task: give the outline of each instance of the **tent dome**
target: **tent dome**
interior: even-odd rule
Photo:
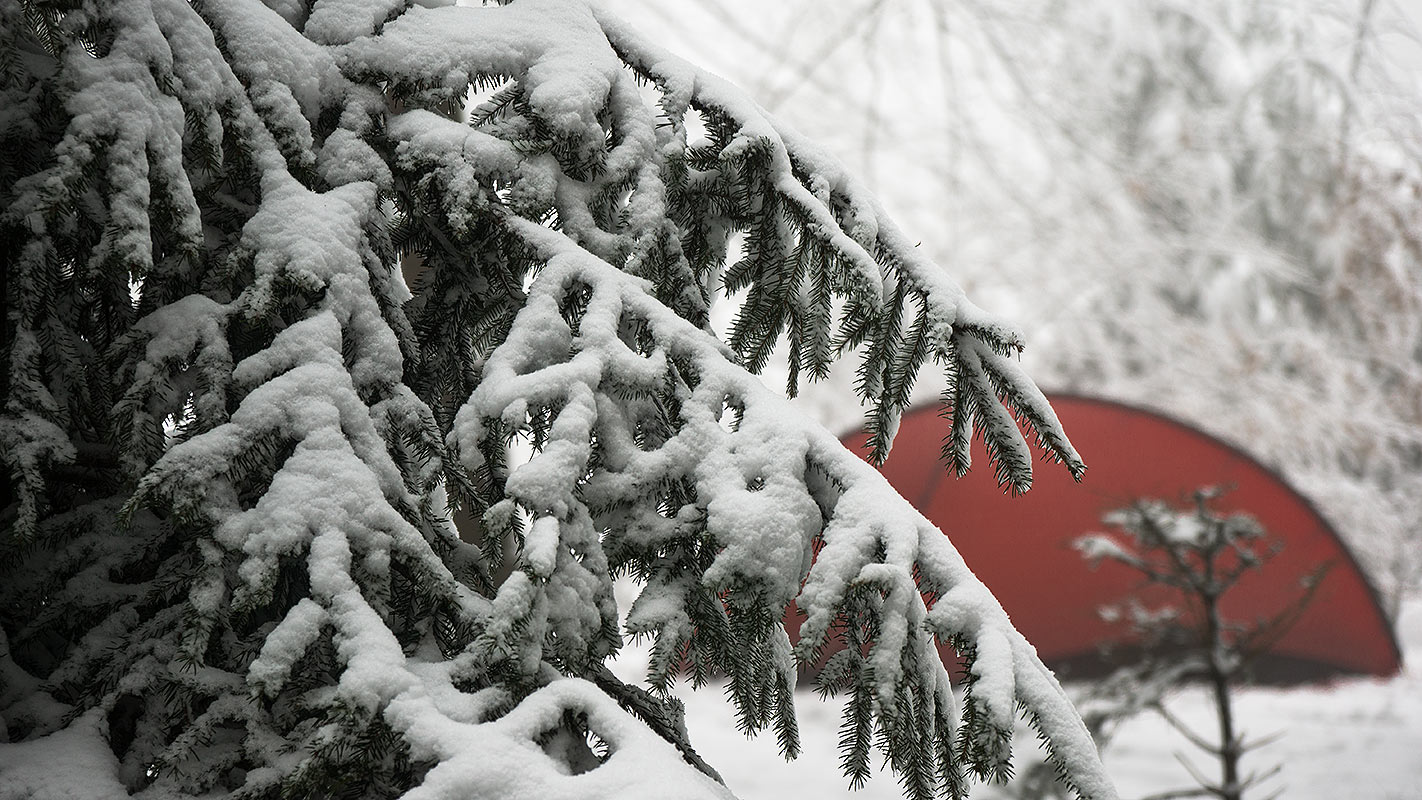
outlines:
[[[1400,669],[1399,649],[1375,593],[1335,531],[1303,496],[1247,454],[1194,428],[1151,411],[1088,397],[1055,394],[1049,398],[1065,429],[1089,467],[1079,484],[1062,469],[1040,464],[1031,491],[1016,497],[1006,495],[997,485],[980,448],[974,455],[976,468],[959,480],[947,474],[937,456],[946,425],[934,406],[906,412],[883,473],[892,485],[950,537],[970,567],[997,597],[1018,628],[1063,678],[1092,677],[1110,667],[1101,656],[1102,645],[1122,640],[1124,627],[1102,620],[1098,610],[1142,590],[1140,574],[1108,559],[1093,569],[1071,545],[1078,536],[1103,529],[1102,514],[1150,497],[1186,507],[1197,488],[1211,485],[1229,490],[1212,505],[1217,511],[1250,513],[1284,549],[1261,569],[1248,572],[1222,600],[1224,614],[1236,620],[1268,619],[1301,596],[1300,579],[1325,563],[1332,565],[1300,617],[1255,665],[1256,680],[1292,683],[1349,674],[1387,676]],[[845,444],[858,449],[865,439],[862,432],[844,437]]]

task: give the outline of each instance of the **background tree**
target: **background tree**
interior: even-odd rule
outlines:
[[[1122,564],[1141,574],[1143,596],[1124,598],[1120,604],[1101,611],[1127,627],[1128,663],[1088,690],[1082,701],[1085,719],[1104,746],[1115,726],[1144,710],[1157,713],[1186,740],[1219,762],[1220,779],[1210,780],[1182,756],[1182,762],[1201,785],[1195,790],[1175,790],[1149,795],[1155,799],[1198,796],[1238,800],[1276,773],[1277,769],[1244,773],[1241,761],[1246,754],[1266,742],[1246,740],[1234,721],[1233,695],[1242,684],[1250,681],[1256,660],[1300,617],[1329,569],[1328,563],[1299,578],[1299,595],[1270,617],[1234,618],[1224,608],[1224,598],[1246,574],[1268,568],[1269,559],[1285,545],[1281,539],[1271,537],[1247,514],[1218,515],[1208,504],[1219,492],[1207,489],[1196,493],[1193,508],[1179,509],[1158,500],[1144,500],[1105,516],[1114,531],[1087,535],[1076,541],[1076,547],[1093,565],[1105,559]],[[1219,735],[1201,734],[1174,715],[1167,706],[1168,696],[1180,687],[1204,683],[1213,699]],[[1159,586],[1168,599],[1159,600]]]
[[[841,167],[719,79],[677,60],[609,14],[574,0],[531,0],[481,8],[429,8],[396,0],[6,0],[0,3],[1,179],[7,279],[2,457],[10,475],[0,553],[0,793],[31,797],[114,796],[344,797],[579,796],[725,795],[687,740],[670,686],[679,664],[726,674],[745,730],[774,729],[787,755],[798,748],[792,697],[794,665],[834,631],[868,631],[843,673],[855,694],[845,721],[848,772],[859,775],[876,741],[913,796],[964,795],[969,778],[1005,775],[1018,708],[1037,725],[1065,782],[1087,797],[1112,797],[1089,736],[1055,681],[945,539],[826,431],[800,418],[754,377],[778,342],[789,349],[789,391],[853,348],[878,454],[886,453],[917,371],[932,359],[945,373],[949,467],[965,470],[972,436],[984,438],[1001,482],[1018,491],[1031,484],[1031,454],[1019,424],[1074,475],[1084,469],[1042,396],[1013,361],[1021,336],[973,306]],[[654,641],[649,687],[619,682],[604,665],[623,643],[611,580],[623,574],[641,585],[626,627]],[[969,661],[968,681],[952,693],[932,637],[953,642]],[[723,343],[708,330],[712,298],[721,291],[738,296],[736,320]],[[807,615],[794,652],[780,620],[792,598]],[[479,544],[462,540],[450,520],[455,509],[480,516]],[[401,257],[421,267],[413,287],[400,278]]]

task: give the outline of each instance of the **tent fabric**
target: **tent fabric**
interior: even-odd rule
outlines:
[[[1247,454],[1198,430],[1154,412],[1104,400],[1061,394],[1048,397],[1089,469],[1079,484],[1055,464],[1039,464],[1031,491],[1009,497],[997,485],[978,442],[974,468],[964,478],[952,478],[938,459],[946,424],[934,406],[906,412],[883,472],[891,484],[950,537],[968,564],[998,598],[1018,628],[1062,678],[1093,677],[1109,667],[1101,646],[1125,638],[1125,626],[1103,620],[1098,610],[1134,594],[1150,603],[1167,597],[1162,586],[1143,587],[1139,572],[1105,560],[1093,569],[1071,545],[1080,535],[1104,530],[1102,514],[1148,497],[1190,509],[1195,491],[1208,485],[1229,490],[1210,506],[1218,512],[1246,512],[1284,546],[1262,569],[1249,571],[1221,601],[1226,618],[1244,621],[1271,618],[1301,595],[1301,579],[1324,563],[1332,564],[1302,615],[1256,664],[1256,680],[1287,683],[1349,674],[1389,676],[1400,669],[1400,652],[1374,591],[1334,530],[1305,498]],[[845,443],[862,451],[863,432],[844,437]]]

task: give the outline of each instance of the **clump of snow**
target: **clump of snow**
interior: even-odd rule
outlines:
[[[323,89],[340,80],[334,61],[324,48],[303,36],[276,12],[257,0],[228,0],[204,8],[228,45],[233,70],[246,81],[256,97],[265,98],[273,111],[284,106],[284,98],[294,101],[297,114],[313,121],[321,109]],[[285,124],[294,129],[305,129],[309,137],[309,127],[288,119]]]
[[[674,748],[625,712],[595,685],[578,679],[562,679],[541,688],[500,719],[479,725],[456,723],[441,713],[429,697],[405,696],[392,702],[386,717],[406,734],[416,757],[438,757],[440,761],[420,786],[405,795],[412,800],[467,798],[469,786],[486,787],[489,796],[565,800],[592,798],[665,798],[669,793],[692,800],[728,800],[734,796],[724,787],[684,763]],[[588,725],[611,750],[608,759],[591,770],[571,775],[567,765],[552,758],[537,739],[557,729],[566,713],[584,715]]]
[[[526,0],[508,7],[412,9],[385,27],[378,39],[364,38],[353,41],[341,52],[346,70],[374,71],[418,82],[429,76],[440,76],[447,87],[462,94],[472,78],[481,75],[523,75],[530,104],[539,116],[559,132],[577,142],[603,137],[598,115],[623,65],[612,53],[586,6],[557,0]]]
[[[63,729],[31,741],[0,745],[0,800],[108,800],[128,796],[128,790],[117,778],[117,761],[105,737],[104,711],[95,708]]]

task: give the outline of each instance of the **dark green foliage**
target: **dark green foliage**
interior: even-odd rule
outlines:
[[[796,658],[781,616],[807,580],[830,586],[822,608],[842,621],[851,652],[833,679],[852,693],[845,769],[858,782],[877,744],[915,798],[964,794],[966,774],[996,775],[1007,749],[970,695],[965,724],[955,731],[953,701],[916,592],[919,525],[894,497],[863,489],[879,479],[813,425],[796,426],[753,378],[778,348],[789,350],[791,394],[851,349],[865,352],[859,383],[882,458],[917,371],[931,358],[948,370],[954,430],[977,426],[1006,485],[1027,487],[1031,463],[1007,405],[1075,475],[1082,468],[1040,395],[1008,360],[1021,344],[916,255],[867,194],[830,161],[707,77],[692,81],[621,25],[574,1],[560,6],[558,34],[605,61],[558,68],[608,88],[565,115],[549,111],[547,24],[518,6],[433,11],[370,0],[364,17],[318,2],[267,9],[220,0],[0,1],[0,225],[6,262],[5,403],[0,429],[7,483],[0,548],[1,719],[12,742],[83,730],[105,738],[126,788],[166,796],[391,798],[439,777],[486,737],[522,736],[574,773],[612,759],[629,722],[649,728],[679,751],[688,781],[715,774],[692,750],[670,685],[683,669],[699,684],[725,676],[744,732],[772,729],[787,756],[800,748],[793,703]],[[649,690],[623,683],[604,664],[623,645],[612,576],[642,584],[627,630],[653,640]],[[710,335],[710,306],[714,294],[743,295],[725,345]],[[447,17],[476,32],[500,24],[510,52],[424,25]],[[982,589],[931,543],[939,589]],[[839,573],[806,577],[814,549],[855,553]],[[893,503],[897,528],[877,529],[861,520],[870,500]],[[971,658],[974,637],[1011,628],[989,614],[956,636]],[[558,722],[519,734],[520,719],[547,712]],[[500,791],[465,775],[459,791],[479,796]],[[706,123],[706,141],[686,141],[692,114]],[[762,503],[759,518],[736,518],[737,501]]]

